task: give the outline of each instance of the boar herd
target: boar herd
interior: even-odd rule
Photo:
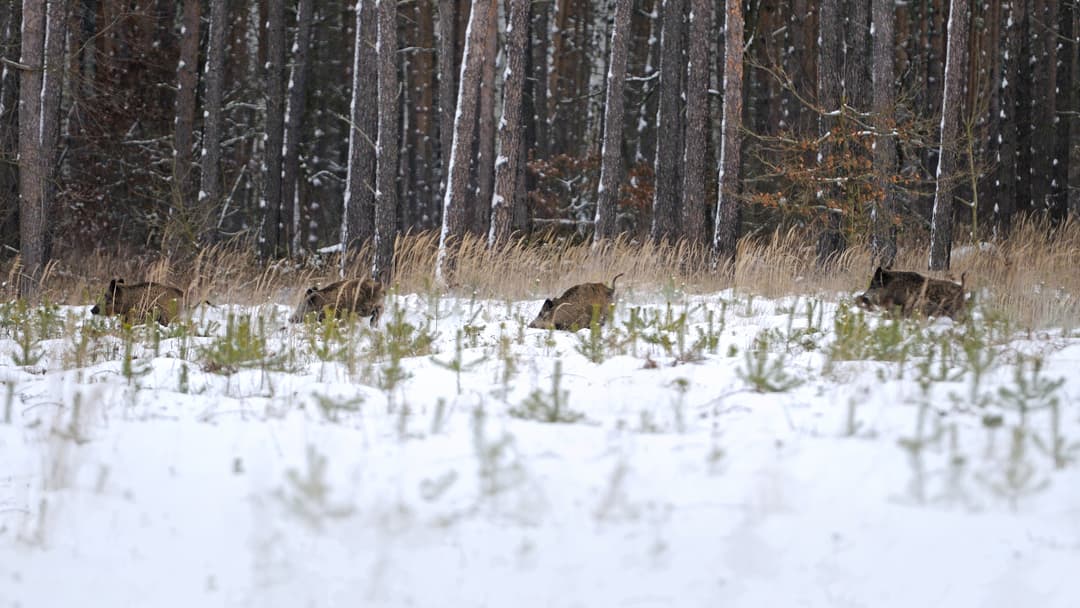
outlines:
[[[959,283],[926,277],[916,272],[887,270],[878,266],[867,290],[856,298],[856,304],[868,310],[879,310],[903,316],[946,316],[958,320],[965,314],[964,275]],[[310,317],[321,322],[329,315],[340,319],[354,314],[369,320],[372,327],[376,327],[382,313],[385,288],[381,281],[369,279],[350,279],[333,283],[323,288],[313,287],[307,289],[289,321],[299,323]],[[113,279],[98,303],[89,311],[94,315],[120,316],[127,322],[154,321],[164,326],[179,316],[187,304],[184,292],[174,287],[153,282],[146,282],[128,285],[121,279]],[[538,315],[528,326],[533,328],[575,331],[590,326],[594,321],[602,326],[607,320],[614,298],[616,281],[622,276],[622,272],[613,278],[610,287],[602,283],[585,283],[572,286],[556,298],[545,300]]]

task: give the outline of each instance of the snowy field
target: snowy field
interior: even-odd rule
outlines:
[[[424,294],[393,296],[376,331],[365,323],[288,326],[286,305],[200,307],[190,323],[128,329],[89,315],[89,306],[26,310],[0,305],[0,607],[104,606],[386,606],[551,607],[818,606],[1077,607],[1080,589],[1080,335],[1072,328],[1026,333],[980,310],[973,322],[896,323],[849,308],[850,296],[769,300],[729,292],[698,297],[670,290],[620,292],[614,321],[602,330],[554,333],[524,328],[542,302],[477,301]]]

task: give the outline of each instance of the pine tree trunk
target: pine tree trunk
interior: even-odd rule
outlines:
[[[221,154],[221,142],[223,134],[223,116],[226,38],[229,25],[229,0],[219,0],[212,3],[210,16],[208,49],[203,78],[205,82],[205,114],[201,160],[201,183],[198,203],[207,217],[207,223],[201,227],[202,242],[215,241],[219,226],[214,225],[216,214],[222,203]]]
[[[490,219],[491,201],[494,186],[495,144],[495,85],[498,33],[498,20],[493,17],[488,20],[488,29],[484,44],[484,57],[481,77],[478,119],[478,139],[476,168],[477,176],[477,194],[472,216],[472,233],[487,236]],[[490,15],[497,15],[496,0],[489,0],[492,5],[490,9]]]
[[[619,188],[624,168],[624,163],[622,146],[624,126],[625,88],[630,20],[633,7],[632,0],[617,0],[610,46],[610,61],[607,76],[607,86],[605,102],[603,142],[601,156],[601,171],[598,189],[594,236],[595,243],[614,237],[617,231],[616,217]]]
[[[1004,24],[1004,52],[1006,56],[1003,62],[999,120],[1001,139],[998,154],[997,179],[997,203],[994,209],[994,221],[997,229],[1004,233],[1009,231],[1016,209],[1018,173],[1018,150],[1021,126],[1018,120],[1018,93],[1019,74],[1021,70],[1021,45],[1024,0],[1010,0],[1002,11],[1002,20]]]
[[[454,124],[457,92],[455,52],[457,38],[455,0],[439,0],[438,5],[439,16],[438,29],[439,111],[440,109],[439,136],[441,165],[440,188],[440,196],[445,198],[447,180],[449,172]],[[435,217],[432,221],[439,221]]]
[[[1055,97],[1056,114],[1052,118],[1051,130],[1053,137],[1053,153],[1051,165],[1051,196],[1053,202],[1051,212],[1055,220],[1064,219],[1068,212],[1068,183],[1070,135],[1069,128],[1070,119],[1079,109],[1071,102],[1076,89],[1080,85],[1070,77],[1072,64],[1070,53],[1075,50],[1076,34],[1072,27],[1072,12],[1076,10],[1076,3],[1072,0],[1061,1],[1053,0],[1054,7],[1050,15],[1057,26],[1053,43],[1056,69],[1056,88],[1051,92]]]
[[[40,136],[42,81],[45,39],[46,11],[46,0],[22,0],[22,23],[20,64],[25,67],[20,70],[19,133],[20,248],[22,272],[18,282],[18,293],[21,298],[33,298],[37,294],[42,271],[45,264],[45,232],[48,220],[44,203],[45,178],[44,171],[44,157]]]
[[[0,65],[0,158],[15,158],[17,153],[18,111],[18,83],[19,73],[14,67],[5,63]],[[19,179],[16,163],[0,162],[0,244],[14,248],[17,244],[18,236]],[[12,2],[0,2],[0,43],[6,48],[15,48],[19,40],[20,18],[19,14],[20,4]]]
[[[1051,207],[1051,178],[1053,170],[1054,145],[1056,128],[1055,120],[1056,82],[1056,52],[1057,38],[1055,0],[1034,0],[1032,7],[1031,24],[1031,62],[1029,69],[1033,77],[1032,133],[1031,176],[1031,209],[1041,211],[1048,211]]]
[[[291,255],[298,256],[303,249],[301,222],[302,211],[300,202],[299,167],[299,144],[305,109],[311,26],[313,17],[313,0],[298,0],[296,33],[293,47],[294,51],[288,84],[284,132],[282,194],[283,216],[289,228],[284,232],[289,236],[289,247]]]
[[[817,71],[818,104],[822,113],[819,117],[819,133],[821,139],[817,158],[823,169],[823,177],[832,177],[833,171],[829,169],[834,166],[840,151],[830,134],[839,122],[836,116],[840,111],[844,62],[843,53],[843,17],[839,0],[823,0],[820,5],[819,28],[819,55]],[[825,214],[822,232],[818,242],[817,257],[819,267],[828,264],[842,251],[844,244],[841,231],[843,218],[842,203],[843,189],[831,182],[824,182],[820,189]]]
[[[374,189],[373,185],[375,152],[374,147],[377,125],[377,97],[375,84],[377,80],[377,60],[375,48],[376,17],[374,9],[374,0],[357,0],[355,8],[356,22],[352,77],[352,93],[350,117],[349,155],[343,213],[342,244],[346,250],[352,251],[370,240],[374,234]]]
[[[482,61],[483,45],[487,32],[491,4],[489,0],[472,0],[472,7],[467,28],[458,88],[458,96],[445,197],[444,198],[442,223],[436,265],[436,281],[445,282],[452,274],[454,265],[449,249],[458,247],[466,228],[465,205],[478,101],[477,96]]]
[[[376,147],[377,170],[375,200],[375,223],[373,276],[388,281],[393,272],[393,248],[396,235],[398,154],[398,117],[397,106],[399,82],[397,68],[397,15],[396,0],[377,0],[378,25],[377,30],[378,72],[378,137]]]
[[[739,176],[741,161],[741,123],[742,119],[744,27],[741,0],[726,0],[724,48],[725,59],[723,93],[723,119],[718,196],[714,232],[713,248],[718,262],[727,264],[735,261],[738,235],[740,229]]]
[[[705,215],[706,211],[705,191],[706,187],[706,150],[709,131],[709,102],[708,98],[709,78],[709,32],[711,28],[711,0],[691,0],[689,63],[686,90],[686,132],[684,158],[684,180],[683,184],[682,225],[684,235],[689,242],[695,244],[704,243],[706,238]]]
[[[56,201],[59,157],[61,100],[64,87],[66,61],[65,52],[69,0],[53,0],[48,3],[45,46],[45,64],[42,87],[42,116],[41,129],[44,194],[43,206],[46,211],[46,218],[56,218],[58,211]],[[45,232],[44,255],[45,259],[52,258],[53,231],[48,227]]]
[[[530,56],[532,69],[529,80],[530,96],[534,112],[529,118],[534,126],[535,141],[532,150],[536,158],[547,158],[549,153],[548,104],[548,58],[550,14],[553,0],[535,3],[531,9],[533,17],[530,22],[531,32]]]
[[[682,157],[683,147],[681,110],[683,105],[681,100],[682,84],[681,72],[685,64],[682,57],[684,0],[664,0],[661,51],[659,106],[657,119],[658,131],[655,164],[655,188],[651,234],[653,240],[659,242],[673,242],[680,237],[680,194],[679,165]]]
[[[194,202],[192,194],[194,179],[192,168],[193,138],[198,87],[198,70],[200,27],[200,0],[184,0],[180,42],[180,57],[177,71],[178,87],[176,102],[176,121],[173,178],[175,200],[184,208],[190,208]]]
[[[1072,5],[1071,10],[1071,31],[1066,38],[1073,40],[1069,50],[1070,82],[1068,87],[1071,113],[1067,117],[1068,125],[1067,130],[1069,144],[1067,178],[1067,199],[1068,211],[1073,221],[1080,221],[1080,6]]]
[[[951,5],[948,26],[948,40],[942,110],[939,162],[936,175],[937,179],[932,219],[929,265],[930,270],[944,270],[949,268],[952,243],[953,209],[953,190],[958,170],[959,147],[958,132],[960,118],[960,105],[963,94],[966,59],[965,54],[968,26],[968,9],[966,0],[951,0]]]
[[[875,264],[887,268],[892,266],[897,252],[896,229],[894,219],[896,206],[893,179],[897,173],[897,161],[896,144],[892,131],[895,127],[895,88],[894,80],[895,0],[873,0],[873,25],[875,33],[873,40],[872,101],[876,133],[873,158],[878,198],[871,209],[872,235],[871,243]]]
[[[283,2],[270,1],[267,10],[266,103],[264,164],[263,168],[264,192],[260,205],[263,218],[261,245],[260,252],[263,258],[273,258],[283,255],[281,234],[283,222],[282,207],[282,160],[284,127],[285,63],[285,47],[286,43],[284,9]]]
[[[523,163],[521,142],[522,128],[522,97],[526,73],[526,55],[528,51],[528,32],[530,0],[509,0],[509,18],[506,47],[507,65],[504,78],[503,114],[498,127],[499,155],[495,162],[495,188],[491,203],[491,223],[488,238],[489,247],[501,245],[507,241],[511,232],[512,210],[511,206],[515,197],[519,179],[519,164]]]
[[[435,56],[431,53],[417,53],[414,66],[416,76],[415,97],[418,101],[412,133],[413,137],[414,156],[417,163],[415,178],[417,202],[417,213],[416,224],[423,228],[432,228],[435,224],[439,205],[437,175],[436,171],[438,159],[434,145],[438,140],[438,120],[435,98],[437,74]],[[435,47],[434,4],[429,0],[417,3],[414,14],[417,24],[418,43],[421,48],[430,49]]]

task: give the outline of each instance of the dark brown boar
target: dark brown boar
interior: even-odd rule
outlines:
[[[602,283],[586,283],[573,286],[556,299],[546,299],[536,319],[530,323],[529,328],[568,330],[574,331],[589,326],[595,314],[598,322],[601,326],[606,322],[609,308],[613,300],[616,280],[624,273],[620,273],[614,277],[610,288]]]
[[[126,285],[122,279],[112,279],[100,302],[91,309],[91,314],[108,316],[121,315],[127,323],[135,323],[150,318],[165,327],[180,314],[185,293],[175,287],[153,282],[147,282],[130,285]]]
[[[889,311],[899,310],[901,315],[907,317],[912,315],[931,316],[947,316],[958,320],[965,312],[964,283],[967,275],[962,275],[960,283],[930,278],[914,272],[886,270],[878,266],[867,290],[855,299],[858,305],[869,310],[882,309]]]
[[[353,312],[360,317],[370,317],[370,323],[372,327],[376,326],[383,309],[384,287],[380,281],[367,279],[349,279],[333,283],[323,288],[314,287],[307,289],[302,300],[290,318],[290,322],[295,323],[301,322],[309,314],[316,314],[319,321],[323,321],[328,311],[336,318],[344,318]]]

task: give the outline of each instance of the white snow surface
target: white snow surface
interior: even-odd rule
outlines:
[[[904,363],[866,360],[825,363],[840,295],[816,301],[820,331],[808,329],[807,297],[772,300],[734,294],[660,295],[623,286],[613,319],[601,334],[623,342],[595,364],[581,352],[591,334],[526,329],[543,299],[514,302],[410,294],[389,297],[379,328],[356,323],[346,332],[359,354],[355,365],[320,359],[312,348],[327,345],[313,325],[289,325],[286,305],[200,307],[192,313],[192,337],[174,328],[135,327],[138,337],[160,331],[160,343],[137,339],[127,374],[117,321],[90,317],[89,307],[60,307],[63,329],[39,343],[40,360],[21,367],[17,328],[0,329],[0,607],[105,606],[1001,606],[1073,607],[1080,592],[1080,468],[1075,459],[1059,469],[1033,442],[1049,438],[1050,414],[1044,409],[1027,413],[1028,450],[1018,456],[1011,448],[1017,413],[998,404],[964,404],[972,374],[952,365],[924,395],[917,383],[918,356]],[[1060,431],[1070,446],[1080,437],[1080,336],[1058,330],[1018,334],[1001,346],[997,364],[982,381],[987,395],[1014,384],[1016,361],[1039,354],[1045,378],[1060,378]],[[264,324],[270,358],[290,354],[275,366],[240,366],[232,375],[206,369],[205,349],[221,339],[230,315]],[[433,352],[400,360],[407,379],[384,391],[388,358],[368,354],[394,321],[394,307],[408,324],[436,335]],[[784,392],[756,393],[739,373],[750,365],[744,354],[763,330],[779,336],[768,356],[803,384]],[[565,406],[584,417],[572,423],[543,423],[512,413],[533,394],[550,396],[556,363],[560,363]],[[638,316],[688,315],[684,345],[676,334],[644,331],[631,347],[626,326],[635,308]],[[72,361],[81,325],[100,324],[80,367]],[[914,436],[919,412],[928,413],[923,451],[901,447]],[[710,333],[717,341],[683,363],[677,354]],[[928,335],[962,331],[947,319],[918,326]],[[448,369],[460,334],[462,373]],[[996,431],[983,425],[988,412],[1004,419]],[[517,371],[503,383],[508,353]]]

